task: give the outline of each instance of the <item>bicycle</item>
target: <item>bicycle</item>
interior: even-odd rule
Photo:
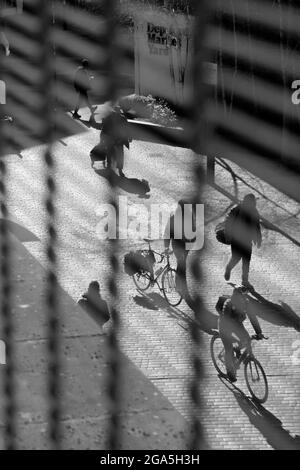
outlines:
[[[259,361],[255,357],[250,343],[242,353],[240,346],[234,347],[234,359],[236,371],[237,371],[243,362],[244,366],[244,375],[247,387],[253,399],[260,403],[265,403],[268,397],[269,390],[267,378],[263,368]],[[217,333],[211,338],[210,350],[213,363],[219,375],[224,378],[228,378],[225,363],[225,349],[219,333]],[[259,340],[257,336],[253,335],[250,341]],[[268,339],[264,335],[263,339]]]
[[[157,285],[159,289],[163,294],[165,299],[169,304],[169,305],[174,307],[179,305],[182,300],[182,296],[176,291],[176,270],[171,267],[169,259],[172,252],[164,253],[159,253],[153,250],[151,246],[153,240],[145,239],[144,240],[148,245],[148,249],[142,250],[139,252],[144,255],[151,253],[160,257],[160,259],[156,264],[161,264],[165,259],[166,263],[165,266],[159,268],[153,276],[149,271],[141,270],[134,274],[133,277],[134,282],[138,290],[145,291],[151,286]],[[159,283],[159,278],[161,278],[161,286]]]

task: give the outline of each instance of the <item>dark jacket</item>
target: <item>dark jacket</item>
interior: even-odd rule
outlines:
[[[257,335],[263,332],[262,331],[260,325],[257,319],[256,315],[254,315],[248,307],[247,313],[232,308],[233,306],[231,301],[231,297],[227,295],[224,295],[219,297],[218,301],[215,307],[218,313],[229,319],[242,323],[248,318],[254,330]]]
[[[76,70],[74,78],[74,87],[76,91],[84,94],[88,92],[90,90],[91,86],[90,80],[90,76],[88,72],[84,67],[80,66]]]
[[[113,111],[102,120],[102,132],[105,136],[106,139],[110,141],[112,145],[124,145],[129,149],[129,143],[131,140],[129,134],[129,128],[127,120],[122,114],[114,111]]]
[[[82,296],[78,301],[78,305],[79,305],[88,313],[92,316],[105,323],[110,319],[109,310],[106,301],[102,299],[100,295],[95,296],[93,299],[89,298],[88,294],[86,293],[82,295]]]
[[[245,209],[241,203],[232,209],[227,216],[225,220],[225,234],[227,239],[232,243],[236,243],[246,245],[251,245],[253,241],[255,244],[261,242],[261,235],[260,220],[259,214],[256,208]]]

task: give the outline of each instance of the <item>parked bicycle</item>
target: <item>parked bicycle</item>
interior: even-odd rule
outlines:
[[[150,287],[152,287],[156,284],[161,292],[163,293],[164,297],[170,306],[178,306],[182,300],[182,296],[176,291],[176,270],[170,266],[170,256],[173,252],[161,253],[157,252],[152,249],[151,244],[153,240],[145,239],[143,240],[148,243],[148,249],[142,250],[140,252],[143,256],[155,255],[159,257],[159,261],[156,261],[155,265],[165,262],[165,266],[160,266],[152,273],[147,270],[141,269],[133,275],[133,279],[136,286],[140,291],[145,291]],[[161,284],[159,283],[161,278]]]
[[[254,355],[251,343],[242,351],[239,341],[234,348],[234,361],[236,370],[238,370],[242,363],[244,366],[244,374],[247,387],[251,395],[257,402],[262,403],[266,402],[269,393],[267,377],[262,366]],[[221,377],[227,378],[227,375],[225,363],[225,349],[219,333],[217,333],[211,338],[210,348],[212,360],[215,367]],[[253,335],[250,340],[258,340],[257,335]],[[264,339],[268,339],[265,336]]]

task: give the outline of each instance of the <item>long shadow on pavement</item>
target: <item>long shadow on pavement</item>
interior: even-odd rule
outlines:
[[[1,154],[16,154],[22,158],[21,151],[34,147],[38,145],[43,145],[49,143],[45,137],[44,133],[41,132],[40,127],[37,127],[35,123],[30,120],[24,121],[21,116],[14,116],[14,121],[10,124],[4,125],[7,135],[5,141],[5,145],[1,150]],[[75,120],[70,116],[59,109],[55,114],[54,140],[61,141],[61,139],[67,137],[79,134],[83,132],[83,127],[81,123]]]
[[[207,310],[206,309],[202,309],[197,322],[190,316],[181,310],[177,307],[173,307],[169,305],[167,301],[159,294],[155,292],[148,294],[140,291],[140,297],[136,296],[134,300],[137,304],[145,308],[149,308],[149,304],[151,309],[154,310],[162,309],[168,312],[169,316],[176,319],[176,320],[184,323],[186,327],[183,324],[179,323],[184,329],[189,329],[189,327],[197,325],[200,329],[208,334],[214,334],[215,330],[217,326],[218,317]],[[140,299],[146,299],[143,301]]]
[[[96,174],[107,179],[113,187],[118,187],[122,189],[128,193],[137,194],[141,198],[150,199],[149,191],[150,193],[150,187],[148,181],[144,179],[140,180],[136,178],[128,178],[125,176],[119,176],[113,171],[109,169],[103,169],[99,170],[95,170]]]
[[[261,295],[254,289],[249,290],[249,294],[246,295],[249,301],[249,310],[252,316],[259,317],[264,320],[272,324],[279,326],[294,328],[298,333],[300,330],[300,318],[292,309],[289,305],[282,301],[278,304],[271,302]],[[234,287],[235,287],[235,283],[227,283]]]
[[[77,120],[79,121],[83,124],[88,128],[93,128],[97,130],[101,130],[102,128],[102,123],[99,123],[95,121],[85,120],[80,118],[80,119]]]
[[[26,242],[30,242],[39,241],[41,240],[32,232],[22,225],[21,225],[16,222],[9,220],[6,221],[6,222],[8,230],[22,243]],[[0,219],[0,224],[3,219],[1,217]]]
[[[220,379],[233,394],[242,411],[247,415],[251,424],[261,433],[272,448],[276,450],[300,450],[300,436],[297,435],[293,437],[288,430],[284,429],[282,422],[262,405],[251,398],[247,397],[238,387],[232,384],[229,385],[225,379]]]
[[[152,300],[144,295],[140,296],[136,295],[133,299],[136,304],[146,309],[152,310],[156,310],[156,312],[159,308]]]

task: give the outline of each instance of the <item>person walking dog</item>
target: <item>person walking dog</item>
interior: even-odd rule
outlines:
[[[115,164],[121,177],[125,176],[123,171],[124,163],[124,145],[129,149],[130,142],[132,140],[129,135],[129,128],[127,119],[123,114],[120,107],[116,105],[113,109],[102,121],[101,139],[105,140],[107,151],[107,168],[111,168],[113,164]]]

